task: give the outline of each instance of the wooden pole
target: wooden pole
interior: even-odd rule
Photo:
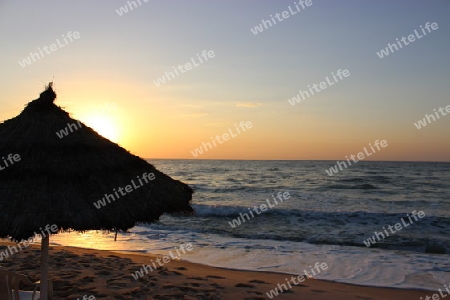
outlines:
[[[41,275],[40,300],[48,300],[48,296],[49,292],[48,290],[49,286],[48,281],[48,276],[49,254],[49,235],[46,235],[46,236],[42,238],[41,245]]]

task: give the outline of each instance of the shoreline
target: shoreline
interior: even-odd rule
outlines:
[[[347,299],[398,300],[424,297],[435,292],[431,290],[365,286],[310,278],[297,285],[288,285],[287,280],[292,274],[263,271],[251,271],[230,269],[189,262],[184,260],[172,260],[165,265],[136,280],[132,278],[132,273],[159,256],[149,253],[99,250],[75,247],[50,245],[50,274],[54,284],[54,291],[55,299],[76,299],[85,295],[92,295],[99,299],[161,299],[208,299],[271,299],[266,293],[285,284],[287,289],[274,298],[291,300],[303,297],[310,299]],[[40,245],[30,245],[30,247],[0,261],[0,267],[26,275],[33,281],[39,280]],[[0,241],[0,252],[15,243]]]

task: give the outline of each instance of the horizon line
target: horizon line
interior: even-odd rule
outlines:
[[[200,160],[215,160],[238,161],[316,161],[325,162],[334,161],[338,162],[339,161],[344,161],[342,160],[320,159],[239,159],[217,158],[204,158],[200,159],[196,158],[143,158],[146,160],[193,160],[191,161]],[[359,162],[389,162],[422,163],[450,163],[450,161],[431,161],[417,160],[413,161],[405,160],[364,160]]]

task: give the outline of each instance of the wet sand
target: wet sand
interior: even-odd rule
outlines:
[[[265,272],[241,271],[213,267],[181,261],[173,260],[135,280],[131,274],[142,268],[143,264],[149,265],[151,261],[155,261],[157,256],[145,254],[118,253],[106,251],[70,247],[50,246],[50,264],[49,271],[54,287],[54,299],[82,299],[84,295],[93,296],[97,299],[206,299],[258,300],[270,299],[265,293],[276,288],[278,284],[286,284],[286,278],[290,279],[293,275]],[[434,293],[429,291],[369,287],[323,281],[310,278],[297,285],[290,283],[292,287],[272,299],[278,299],[351,300],[401,300],[418,299]],[[25,274],[33,281],[39,280],[40,248],[36,244],[0,261],[0,268]],[[17,245],[0,241],[0,252],[4,252],[7,245]]]

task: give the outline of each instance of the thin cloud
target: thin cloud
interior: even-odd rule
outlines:
[[[207,112],[199,112],[197,113],[193,112],[195,113],[181,114],[181,116],[186,117],[201,117],[206,116],[211,114]]]
[[[258,107],[262,105],[262,103],[256,102],[237,102],[236,105],[236,107],[240,107],[251,108]]]

